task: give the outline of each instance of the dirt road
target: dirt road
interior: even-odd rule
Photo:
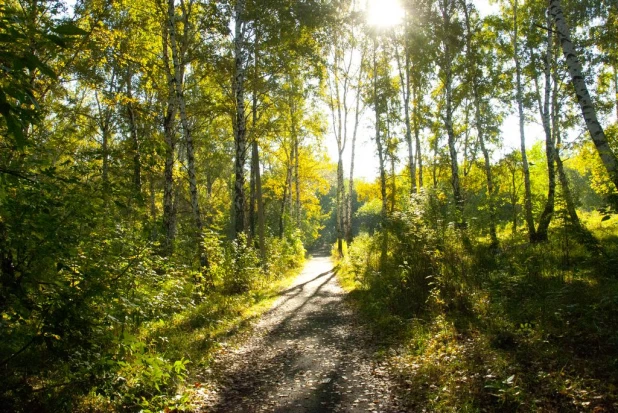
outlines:
[[[214,390],[210,391],[201,411],[226,412],[400,412],[393,384],[386,369],[374,360],[371,336],[357,321],[357,316],[344,300],[345,293],[338,284],[332,262],[327,256],[312,258],[290,288],[282,292],[276,303],[259,321],[250,338],[238,348],[220,352],[214,364],[217,378]]]

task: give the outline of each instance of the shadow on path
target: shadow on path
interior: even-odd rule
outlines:
[[[292,287],[282,292],[279,301],[262,317],[251,338],[238,349],[222,353],[215,363],[219,375],[217,389],[205,403],[204,411],[225,412],[357,412],[376,411],[383,412],[400,411],[395,407],[396,398],[392,392],[394,388],[384,368],[372,359],[373,349],[368,333],[357,322],[354,314],[344,302],[344,292],[336,282],[336,270],[328,257],[314,257],[307,265]]]

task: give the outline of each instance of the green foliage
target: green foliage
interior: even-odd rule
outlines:
[[[598,211],[585,217],[587,224],[610,252],[603,258],[595,257],[573,237],[572,232],[554,226],[550,241],[541,245],[528,245],[522,233],[515,237],[501,236],[502,249],[496,252],[483,237],[470,240],[463,236],[463,231],[441,221],[437,200],[431,193],[404,213],[395,214],[389,224],[389,252],[386,266],[380,267],[380,233],[356,237],[341,265],[340,277],[354,302],[379,333],[383,345],[400,350],[388,357],[403,385],[410,389],[406,396],[410,410],[425,408],[432,411],[517,411],[528,409],[570,411],[611,409],[618,401],[617,387],[616,342],[618,331],[613,320],[618,312],[618,282],[604,269],[614,262],[617,229],[614,217],[606,221]]]
[[[293,232],[292,236],[288,238],[269,237],[267,240],[267,258],[266,265],[270,272],[274,274],[281,274],[290,268],[299,268],[305,261],[306,252],[301,239],[301,234],[298,230]]]
[[[261,272],[260,265],[260,261],[257,250],[247,245],[247,239],[245,234],[241,234],[238,238],[231,242],[231,246],[226,251],[224,264],[225,272],[223,276],[226,290],[233,294],[244,293],[250,290],[259,278]]]
[[[375,198],[363,204],[355,213],[355,222],[360,231],[370,233],[368,234],[373,234],[379,227],[381,219],[381,201]]]
[[[114,404],[129,410],[139,409],[145,412],[156,412],[166,410],[173,410],[186,411],[189,407],[189,395],[181,393],[172,397],[166,390],[175,391],[187,379],[187,366],[190,362],[182,358],[173,362],[165,359],[156,350],[154,346],[149,347],[136,337],[125,333],[119,343],[119,351],[116,357],[116,365],[112,367],[112,373],[116,380],[106,383],[110,388],[104,387],[98,390],[108,396]]]
[[[55,71],[46,60],[49,54],[56,54],[80,37],[88,33],[69,22],[54,22],[47,18],[44,25],[31,19],[35,14],[29,15],[22,9],[14,7],[9,3],[0,5],[0,73],[2,74],[0,82],[0,114],[4,120],[4,126],[9,136],[13,137],[13,143],[16,148],[21,149],[28,143],[25,132],[28,127],[40,119],[39,114],[38,91],[33,80],[37,77],[41,77],[56,80],[57,76]],[[33,50],[33,43],[37,42],[37,49]]]
[[[386,229],[371,235],[363,233],[356,237],[341,262],[343,272],[349,276],[358,287],[355,293],[372,303],[364,308],[371,308],[372,314],[397,315],[393,317],[384,317],[382,327],[392,332],[400,327],[397,317],[416,317],[423,313],[434,282],[432,281],[437,275],[436,258],[438,254],[436,232],[426,225],[427,216],[423,213],[429,198],[425,195],[420,195],[412,200],[404,212],[393,214]],[[380,268],[380,260],[382,239],[387,234],[389,245],[388,259],[385,266]]]

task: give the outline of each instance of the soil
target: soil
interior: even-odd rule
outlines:
[[[217,354],[209,375],[212,383],[203,394],[202,412],[402,412],[394,380],[389,375],[388,368],[375,357],[375,341],[345,300],[345,293],[336,280],[336,269],[328,256],[316,256],[308,261],[303,271],[290,287],[281,293],[273,307],[257,322],[249,337],[236,348],[224,348]]]

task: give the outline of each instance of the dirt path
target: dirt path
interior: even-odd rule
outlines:
[[[397,412],[397,398],[394,393],[395,388],[388,375],[387,369],[374,361],[370,335],[357,321],[355,315],[344,301],[344,292],[338,284],[332,262],[328,257],[316,257],[307,262],[304,270],[289,289],[284,291],[273,307],[259,321],[251,337],[240,348],[219,352],[213,369],[218,377],[216,387],[207,393],[202,411],[224,412]]]

